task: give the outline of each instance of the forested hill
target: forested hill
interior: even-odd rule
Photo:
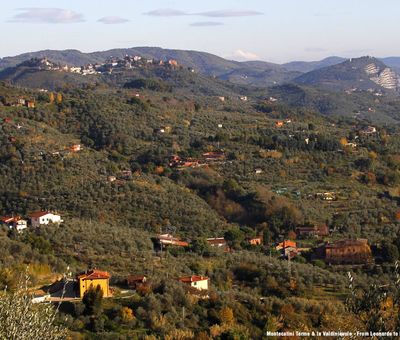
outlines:
[[[342,91],[356,89],[377,91],[384,90],[398,91],[399,86],[399,75],[381,61],[375,58],[369,57],[363,57],[361,58],[354,58],[335,65],[326,67],[309,72],[297,77],[294,81],[298,83],[316,86],[320,86],[326,89]]]

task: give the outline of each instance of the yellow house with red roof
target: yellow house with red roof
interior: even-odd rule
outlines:
[[[111,296],[109,285],[110,274],[108,272],[97,270],[91,270],[77,276],[77,278],[79,289],[79,295],[82,299],[85,293],[85,292],[89,290],[91,286],[94,288],[100,287],[103,292],[103,297],[107,297]]]

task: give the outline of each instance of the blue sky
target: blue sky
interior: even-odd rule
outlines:
[[[148,46],[205,51],[236,60],[264,60],[274,62],[285,62],[295,60],[318,60],[331,55],[350,57],[369,55],[381,57],[400,55],[397,34],[400,30],[400,0],[280,0],[221,0],[217,1],[205,0],[200,1],[164,0],[61,0],[57,1],[41,0],[2,1],[0,16],[1,42],[0,57],[44,49],[63,49],[72,48],[87,52],[123,47]]]

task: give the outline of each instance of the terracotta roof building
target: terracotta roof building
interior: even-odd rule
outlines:
[[[209,278],[207,277],[193,275],[191,276],[186,276],[178,278],[179,281],[188,285],[191,287],[192,287],[199,290],[208,290]]]
[[[31,222],[32,227],[38,227],[41,225],[46,225],[50,223],[59,223],[63,222],[63,221],[59,215],[53,214],[47,211],[38,211],[36,212],[30,213],[29,215]]]
[[[369,245],[368,244],[368,240],[364,239],[346,239],[325,245],[325,259],[326,263],[333,264],[364,264],[371,263],[373,260],[372,253]]]
[[[81,274],[77,275],[77,279],[79,286],[79,295],[82,299],[87,289],[88,291],[90,287],[97,288],[98,285],[103,292],[103,297],[109,297],[110,295],[109,283],[110,275],[107,271],[93,270],[87,271]]]
[[[188,247],[190,243],[183,241],[182,241],[178,238],[177,238],[170,234],[162,234],[157,236],[150,239],[153,241],[154,248],[157,252],[157,250],[161,250],[168,246]]]
[[[284,249],[288,247],[296,248],[297,247],[296,242],[289,240],[285,240],[282,242],[277,244],[279,245],[276,246],[276,250],[280,250]]]

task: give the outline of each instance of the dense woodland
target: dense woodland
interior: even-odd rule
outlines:
[[[90,268],[98,268],[110,272],[115,294],[110,300],[93,295],[93,301],[61,304],[57,322],[67,327],[73,339],[129,339],[134,338],[159,339],[231,339],[262,338],[266,331],[357,330],[395,330],[399,327],[397,274],[395,263],[399,256],[400,143],[398,121],[399,99],[388,95],[380,99],[375,117],[361,109],[371,107],[372,95],[367,92],[356,93],[351,101],[346,94],[332,94],[322,99],[317,90],[294,85],[262,89],[234,85],[194,73],[184,68],[174,69],[157,67],[107,76],[76,83],[67,82],[46,92],[4,83],[0,84],[0,214],[27,216],[31,211],[46,210],[59,212],[65,222],[19,233],[4,227],[0,230],[0,288],[16,289],[24,268],[28,266],[32,290],[48,284],[67,271],[74,273]],[[314,249],[325,242],[348,238],[367,238],[373,252],[374,264],[362,266],[330,266],[306,251],[289,262],[280,258],[274,246],[285,239],[295,239],[296,227],[326,224],[330,231],[329,237],[297,239],[300,247]],[[223,161],[207,163],[200,167],[179,169],[170,165],[170,155],[199,159],[209,151],[223,151],[226,156]],[[203,299],[189,293],[175,278],[191,274],[210,277],[209,299]],[[151,236],[169,232],[191,243],[187,249],[170,248],[160,255],[154,252]],[[152,284],[124,298],[120,295],[129,274],[146,275]],[[204,239],[224,236],[232,251],[226,252],[210,247]],[[19,97],[35,101],[35,108],[12,105]],[[263,235],[263,245],[250,246],[246,239]],[[335,192],[335,200],[325,201],[317,193]],[[80,152],[67,151],[74,143],[83,146]],[[369,126],[376,127],[376,133],[363,133]],[[45,83],[54,79],[45,72]],[[302,100],[294,99],[303,90]]]

